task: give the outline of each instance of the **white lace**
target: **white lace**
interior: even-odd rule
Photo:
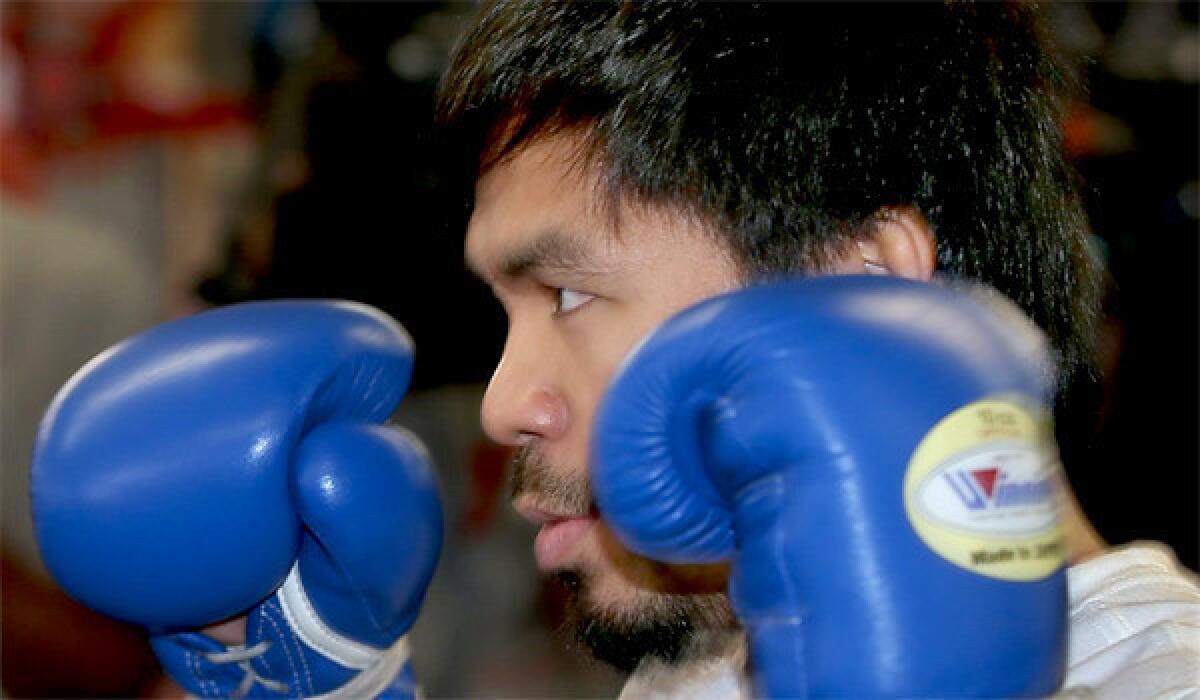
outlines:
[[[241,682],[231,695],[232,698],[242,698],[249,692],[256,682],[273,692],[284,693],[289,690],[288,684],[260,676],[250,663],[254,659],[266,653],[270,647],[270,641],[263,640],[250,647],[243,645],[232,645],[222,652],[204,652],[205,659],[215,664],[236,663],[245,673]]]

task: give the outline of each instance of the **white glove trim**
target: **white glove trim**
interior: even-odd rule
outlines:
[[[278,592],[278,598],[285,618],[298,637],[309,647],[342,666],[361,671],[369,668],[391,650],[382,650],[349,639],[332,630],[317,614],[301,583],[297,562],[293,566]]]
[[[310,698],[309,700],[360,700],[364,698],[375,698],[390,686],[395,678],[402,670],[409,660],[410,652],[407,636],[403,636],[383,653],[377,663],[370,668],[360,673],[344,685],[328,693]],[[418,689],[413,688],[413,697],[420,700],[421,694]]]

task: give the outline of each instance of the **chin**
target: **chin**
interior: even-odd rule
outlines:
[[[644,562],[634,578],[611,566],[579,566],[558,571],[555,575],[568,591],[568,604],[564,630],[571,644],[619,670],[629,672],[646,660],[675,664],[721,654],[738,635],[739,628],[728,599],[723,593],[679,591],[672,590],[673,577],[656,575],[659,565]]]

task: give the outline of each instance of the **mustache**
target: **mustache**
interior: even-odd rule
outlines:
[[[572,471],[551,466],[539,453],[535,444],[530,443],[521,447],[512,459],[511,482],[511,499],[527,495],[533,497],[539,507],[548,511],[570,515],[585,515],[596,511],[590,484],[586,478],[568,476]]]

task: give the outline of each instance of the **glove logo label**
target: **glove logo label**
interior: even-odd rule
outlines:
[[[985,535],[1035,534],[1053,526],[1055,513],[1050,481],[1051,467],[1046,462],[1046,455],[1024,444],[1001,444],[987,446],[966,455],[956,456],[934,468],[916,487],[917,505],[925,516],[946,526]]]
[[[931,549],[955,564],[984,575],[1007,580],[1036,580],[1052,573],[1063,561],[1063,544],[1057,516],[1059,467],[1047,421],[1038,421],[1018,403],[1002,399],[990,399],[968,405],[946,417],[926,435],[914,453],[905,476],[905,509],[916,532]]]

